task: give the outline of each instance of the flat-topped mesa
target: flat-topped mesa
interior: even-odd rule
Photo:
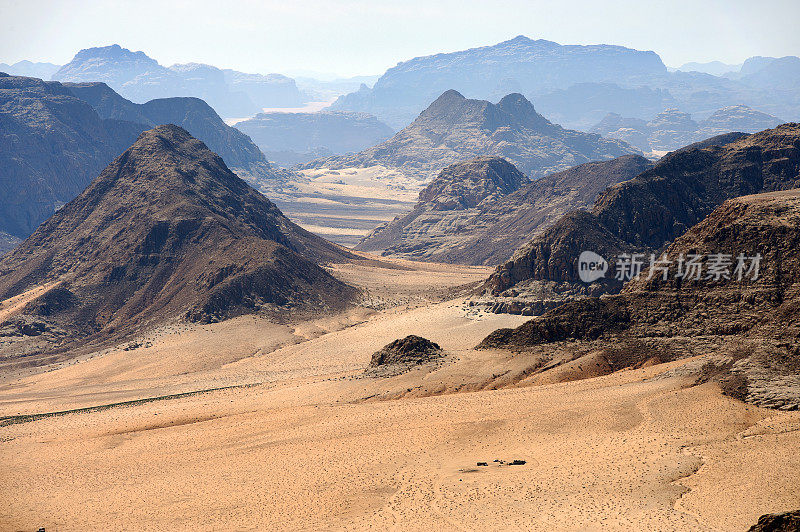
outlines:
[[[47,317],[72,332],[75,342],[92,335],[100,341],[176,319],[214,321],[246,313],[282,309],[340,308],[356,295],[356,290],[338,281],[318,265],[322,262],[349,259],[349,253],[293,224],[272,203],[228,169],[221,158],[177,125],[162,125],[142,133],[134,144],[111,164],[81,194],[58,211],[14,251],[0,260],[0,298],[7,299],[35,286],[62,281],[62,288],[71,292],[70,304]]]

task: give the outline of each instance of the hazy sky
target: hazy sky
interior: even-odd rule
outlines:
[[[674,0],[664,1],[566,0],[549,2],[534,0],[465,1],[411,0],[378,1],[356,0],[328,1],[317,0],[279,1],[141,0],[0,0],[0,62],[13,62],[23,59],[67,63],[79,49],[116,43],[134,50],[141,50],[165,65],[194,61],[251,72],[287,72],[301,69],[349,75],[379,74],[398,62],[416,56],[493,44],[521,34],[568,44],[618,44],[657,52],[668,66],[677,66],[685,62],[718,60],[735,64],[752,55],[800,55],[800,0]]]

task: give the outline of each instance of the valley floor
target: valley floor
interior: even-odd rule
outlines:
[[[800,508],[797,480],[800,476],[800,413],[764,410],[727,398],[712,383],[694,387],[686,377],[658,377],[681,361],[576,381],[534,386],[523,376],[531,361],[499,351],[476,351],[471,348],[495,328],[519,325],[527,317],[487,314],[465,304],[454,287],[485,278],[487,269],[393,261],[331,268],[335,275],[368,291],[364,305],[349,312],[285,325],[250,316],[206,326],[174,325],[153,333],[139,342],[77,359],[34,375],[6,375],[0,386],[0,429],[0,530],[136,530],[393,529],[464,530],[746,530],[762,514]],[[449,353],[443,364],[388,378],[362,377],[372,353],[392,340],[414,333],[437,342]],[[13,416],[64,411],[139,400],[129,404],[30,420]]]

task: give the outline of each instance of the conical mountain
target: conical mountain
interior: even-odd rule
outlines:
[[[532,103],[521,94],[513,93],[506,96],[496,104],[485,100],[469,99],[454,90],[447,90],[431,103],[414,122],[386,141],[358,153],[318,160],[307,164],[305,168],[322,168],[341,169],[351,167],[367,167],[380,165],[395,170],[422,182],[432,181],[440,171],[448,166],[481,156],[503,157],[532,179],[591,161],[604,160],[639,152],[622,141],[602,138],[598,135],[565,129],[537,113]]]
[[[347,260],[347,252],[291,223],[272,203],[230,171],[219,157],[177,125],[163,125],[142,133],[136,142],[101,173],[83,193],[63,207],[12,253],[0,260],[0,299],[9,298],[39,285],[60,283],[24,312],[42,314],[60,327],[88,336],[96,333],[121,335],[147,325],[156,325],[176,317],[208,322],[258,310],[328,308],[345,305],[357,291],[337,280],[318,265],[324,261]]]

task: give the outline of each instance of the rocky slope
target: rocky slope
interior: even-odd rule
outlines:
[[[800,189],[749,196],[728,200],[666,248],[665,255],[673,260],[665,274],[660,270],[630,281],[619,295],[578,300],[563,305],[514,329],[501,329],[488,336],[479,347],[519,350],[542,354],[545,349],[550,353],[550,368],[576,360],[577,364],[601,361],[607,372],[648,363],[700,355],[708,355],[682,371],[695,371],[699,382],[716,378],[730,395],[764,406],[792,410],[800,407],[800,258]],[[702,254],[703,272],[697,277],[679,278],[677,257]],[[732,258],[725,275],[712,275],[711,254],[724,254]],[[744,259],[745,268],[737,275],[738,254],[750,257],[760,256],[758,275],[751,268],[753,259]]]
[[[63,66],[53,75],[52,79],[67,82],[104,82],[120,94],[136,103],[144,103],[153,99],[181,96],[194,96],[205,100],[221,115],[227,117],[244,117],[253,115],[264,107],[297,106],[305,100],[292,80],[280,75],[251,75],[233,71],[224,71],[213,66],[193,63],[164,67],[141,51],[134,52],[116,45],[80,50],[69,63]]]
[[[0,260],[0,299],[7,299],[39,285],[54,286],[22,311],[44,323],[46,328],[69,331],[66,342],[99,341],[124,336],[140,328],[177,319],[213,321],[245,313],[279,309],[300,311],[339,308],[356,295],[356,290],[337,280],[320,267],[319,262],[348,259],[349,255],[338,247],[299,228],[282,215],[276,206],[230,171],[218,156],[178,126],[166,125],[144,132],[135,143],[101,173],[82,194],[62,208],[14,251]]]
[[[649,121],[632,118],[626,118],[614,113],[609,114],[589,130],[606,137],[620,139],[646,152],[657,151],[670,151],[715,136],[732,132],[753,133],[774,127],[784,122],[778,118],[743,105],[734,105],[717,110],[706,119],[699,122],[692,120],[691,115],[673,108],[663,111]]]
[[[40,223],[52,215],[55,210],[79,194],[104,167],[127,148],[145,128],[141,125],[113,119],[103,119],[87,104],[58,82],[44,82],[38,79],[0,75],[0,231],[23,239],[31,234]]]
[[[392,136],[394,132],[391,128],[373,116],[362,113],[334,112],[300,113],[276,113],[260,113],[254,117],[236,124],[236,128],[249,136],[269,159],[284,166],[305,163],[322,156],[335,155],[358,151],[375,145]]]
[[[406,258],[443,262],[479,265],[497,264],[507,260],[513,251],[550,225],[567,211],[590,206],[600,192],[609,186],[632,178],[652,166],[648,160],[636,155],[628,155],[607,161],[587,163],[549,175],[531,182],[512,165],[502,158],[480,158],[446,168],[420,195],[419,201],[412,211],[377,229],[360,242],[356,249],[377,251]]]
[[[448,90],[442,94],[410,125],[385,142],[356,154],[315,161],[306,166],[331,168],[362,167],[381,165],[396,169],[423,182],[431,181],[445,166],[480,156],[502,156],[532,178],[594,160],[608,159],[637,151],[621,141],[605,139],[599,136],[565,129],[551,122],[536,112],[532,104],[521,94],[509,94],[495,104],[482,100],[467,99],[455,90]]]
[[[222,157],[228,167],[239,175],[255,184],[268,187],[275,182],[281,182],[289,175],[288,171],[272,167],[263,154],[248,136],[235,128],[228,126],[206,102],[198,98],[182,97],[156,99],[143,104],[136,104],[122,97],[104,83],[64,83],[79,98],[90,104],[102,118],[110,118],[138,123],[148,127],[165,124],[173,124],[178,125],[203,142],[213,151]]]
[[[800,188],[800,124],[784,124],[779,127],[742,138],[728,144],[680,150],[665,157],[653,168],[630,180],[612,187],[601,194],[591,212],[566,217],[514,253],[510,261],[499,267],[485,285],[492,293],[498,294],[522,282],[535,281],[572,283],[581,286],[578,273],[578,257],[582,251],[595,251],[610,261],[621,252],[633,249],[643,253],[661,249],[705,217],[726,199],[755,193]],[[603,243],[601,248],[586,247]]]

